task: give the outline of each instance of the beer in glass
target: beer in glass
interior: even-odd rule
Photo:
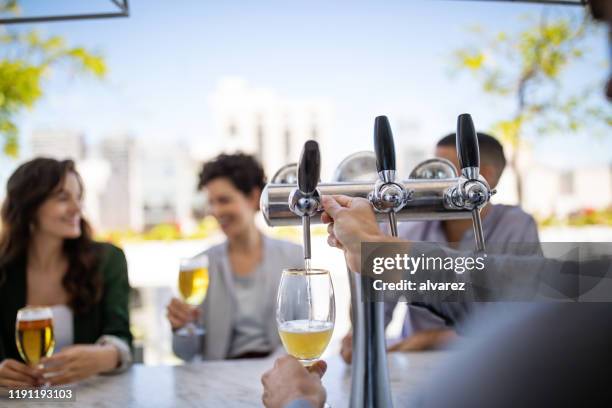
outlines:
[[[335,303],[333,285],[328,271],[321,269],[284,269],[280,284],[277,297],[277,321],[279,334],[282,342],[287,352],[298,359],[306,366],[310,365],[322,355],[328,345],[332,335],[335,321]]]
[[[208,263],[208,259],[206,255],[202,255],[192,258],[181,259],[180,264],[178,282],[179,291],[182,298],[186,303],[192,306],[199,306],[204,300],[206,296],[209,284]],[[204,334],[203,328],[197,326],[193,323],[189,323],[176,332],[179,335],[191,335],[195,334],[200,335]]]
[[[55,342],[54,337],[52,312],[50,308],[44,307],[26,307],[18,310],[16,321],[16,342],[19,353],[25,363],[31,366],[37,366],[42,358],[50,356],[52,354]]]
[[[197,306],[202,303],[205,298],[209,284],[208,265],[206,257],[201,257],[194,259],[185,259],[181,260],[179,275],[179,290],[182,297],[185,302],[193,306]]]

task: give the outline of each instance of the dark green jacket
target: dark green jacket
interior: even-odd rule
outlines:
[[[129,285],[126,260],[122,250],[110,244],[99,243],[100,255],[99,267],[103,275],[103,294],[100,302],[94,305],[84,314],[74,314],[73,326],[74,330],[74,344],[92,344],[103,335],[113,335],[123,339],[132,347],[132,337],[130,331],[129,320],[128,301],[130,289]],[[0,361],[9,358],[20,360],[15,341],[15,322],[17,311],[26,305],[26,259],[5,272],[6,280],[0,285]]]

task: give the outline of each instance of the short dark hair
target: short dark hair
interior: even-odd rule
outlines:
[[[250,194],[255,188],[262,190],[266,183],[266,179],[264,171],[261,165],[256,158],[251,155],[240,153],[234,154],[220,154],[212,160],[205,163],[199,175],[198,189],[200,189],[214,179],[221,178],[228,178],[237,189],[246,195]]]
[[[495,137],[485,133],[477,132],[477,135],[481,159],[483,163],[490,164],[496,167],[498,171],[498,177],[501,175],[506,165],[506,159],[502,145]],[[456,148],[456,133],[452,133],[447,135],[438,141],[437,147],[451,147]]]

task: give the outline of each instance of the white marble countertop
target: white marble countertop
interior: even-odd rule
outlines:
[[[262,386],[260,382],[261,375],[273,365],[273,358],[235,361],[201,362],[177,366],[151,366],[137,365],[121,375],[96,377],[73,386],[76,396],[76,402],[31,402],[10,400],[5,397],[0,397],[0,407],[94,407],[99,408],[114,407],[136,407],[140,408],[167,407],[261,407]],[[409,407],[420,385],[430,377],[433,370],[449,357],[449,352],[428,352],[424,353],[389,353],[389,367],[394,404],[397,407]],[[350,368],[336,355],[328,360],[328,369],[323,382],[328,392],[328,403],[334,408],[348,406],[350,393]]]

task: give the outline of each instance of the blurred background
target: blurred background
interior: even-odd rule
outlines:
[[[133,291],[132,328],[146,364],[178,363],[171,351],[170,332],[164,308],[176,291],[179,257],[192,255],[223,239],[214,220],[206,216],[206,199],[196,192],[197,176],[203,162],[222,152],[241,151],[257,155],[270,177],[282,165],[297,161],[304,140],[315,139],[322,145],[322,181],[331,180],[335,168],[349,153],[372,149],[372,126],[375,115],[389,115],[394,130],[400,177],[406,178],[416,164],[432,156],[436,141],[454,130],[457,114],[471,112],[479,130],[490,132],[504,143],[509,163],[492,202],[519,204],[539,221],[541,241],[612,241],[612,113],[602,94],[607,51],[603,28],[588,21],[580,7],[504,3],[419,0],[405,1],[193,1],[131,0],[129,17],[42,23],[0,24],[0,167],[1,199],[8,176],[20,163],[36,156],[75,159],[86,184],[85,213],[95,227],[98,239],[109,240],[125,249]],[[337,322],[329,354],[338,352],[338,342],[348,329],[348,287],[342,254],[326,246],[324,229],[317,226],[313,240],[313,265],[332,270],[337,302]],[[0,19],[80,13],[109,13],[118,3],[107,0],[46,0],[0,1]],[[280,227],[266,232],[300,242],[300,230]],[[398,335],[401,323],[397,318],[388,330],[390,337]]]

